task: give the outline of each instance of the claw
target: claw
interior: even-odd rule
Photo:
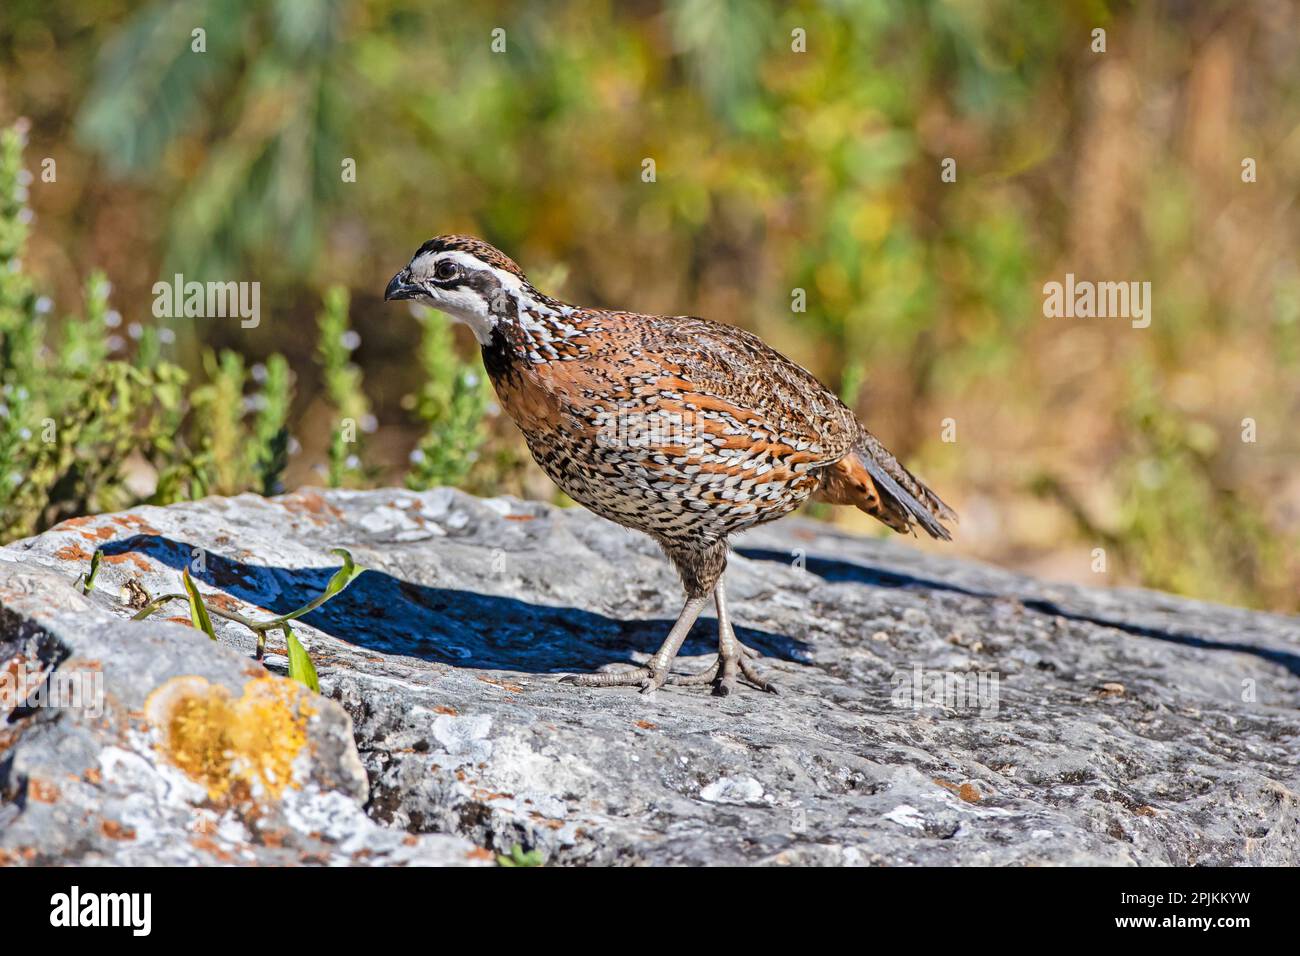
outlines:
[[[777,686],[763,676],[756,666],[742,655],[739,660],[740,669],[745,679],[758,689],[773,694],[779,693]]]
[[[690,598],[662,647],[650,660],[651,665],[610,672],[562,676],[559,682],[585,687],[634,686],[648,696],[666,684],[677,686],[694,686],[713,684],[713,696],[724,697],[733,694],[742,680],[762,691],[776,693],[778,688],[763,676],[754,662],[761,657],[760,653],[738,641],[726,613],[722,584],[719,580],[715,590],[719,616],[719,655],[706,670],[691,675],[671,675],[668,671],[705,599],[700,595]]]

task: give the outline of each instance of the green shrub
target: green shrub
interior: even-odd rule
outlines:
[[[411,457],[411,466],[406,478],[406,485],[416,491],[442,485],[459,485],[465,481],[487,436],[483,421],[491,396],[490,385],[478,369],[458,357],[453,347],[451,330],[445,319],[431,310],[424,309],[418,314],[423,331],[418,358],[426,379],[422,390],[406,402],[427,430]]]
[[[163,356],[165,330],[150,326],[134,329],[134,357],[115,357],[110,329],[123,321],[110,306],[111,286],[103,274],[95,271],[86,282],[84,313],[64,318],[54,348],[47,344],[48,299],[37,295],[22,263],[31,220],[22,161],[24,127],[0,130],[0,540],[34,534],[66,518],[147,503],[166,504],[212,494],[279,493],[289,456],[293,372],[279,353],[249,368],[243,355],[231,350],[204,352],[200,381]],[[489,401],[487,386],[475,368],[456,357],[445,321],[425,314],[420,359],[428,380],[410,406],[425,432],[406,483],[418,489],[465,480],[486,434],[482,423]],[[365,483],[374,473],[362,463],[362,436],[375,426],[360,369],[351,359],[360,340],[349,324],[348,290],[333,286],[324,297],[317,348],[326,397],[334,411],[327,473],[330,486]]]
[[[0,538],[30,535],[72,516],[129,507],[142,501],[162,504],[206,494],[275,489],[287,458],[287,416],[291,393],[287,364],[278,354],[269,360],[260,387],[247,394],[244,359],[232,351],[205,355],[206,381],[187,393],[188,373],[161,357],[162,333],[156,328],[142,329],[133,361],[111,357],[110,325],[122,322],[109,306],[110,285],[101,273],[92,274],[86,285],[84,314],[65,318],[55,348],[46,345],[47,298],[37,296],[22,264],[30,220],[22,164],[23,126],[0,132],[0,517]]]
[[[350,358],[359,343],[359,336],[349,326],[349,291],[342,286],[332,286],[325,294],[324,307],[318,317],[317,357],[322,369],[325,392],[334,412],[329,450],[328,480],[330,487],[341,487],[352,478],[364,476],[361,463],[362,436],[372,418],[369,403],[363,390],[362,370]]]

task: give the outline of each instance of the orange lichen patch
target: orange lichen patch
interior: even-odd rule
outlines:
[[[243,607],[242,603],[226,594],[219,592],[214,592],[209,594],[204,594],[204,600],[207,605],[216,607],[227,612],[237,612]]]
[[[96,768],[88,768],[83,775],[85,781],[93,785],[98,785],[102,783],[102,774],[100,770]]]
[[[270,675],[248,681],[240,698],[234,700],[226,687],[211,684],[201,676],[174,677],[153,691],[145,703],[145,716],[163,735],[159,750],[188,776],[205,787],[211,800],[251,795],[258,789],[277,800],[287,787],[299,787],[293,776],[293,763],[307,744],[307,722],[317,711],[311,692],[296,682]]]
[[[28,798],[37,802],[46,803],[54,803],[60,796],[60,789],[51,782],[37,778],[31,778],[28,783],[27,794]]]
[[[203,836],[191,837],[191,845],[197,849],[209,854],[221,862],[228,863],[233,861],[234,857],[209,837]]]
[[[536,516],[529,514],[508,514],[504,516],[508,520],[524,522],[534,520]]]
[[[74,543],[67,545],[55,552],[54,556],[60,560],[83,561],[88,561],[92,559],[93,555]]]
[[[339,509],[327,503],[318,492],[307,490],[303,490],[296,493],[282,497],[275,500],[285,509],[295,513],[304,513],[317,517],[327,513],[340,519],[343,515]]]
[[[518,693],[524,690],[523,686],[510,682],[480,675],[476,678],[485,683],[500,687],[512,693]]]
[[[144,519],[137,515],[126,513],[114,517],[110,519],[120,526],[137,530],[145,533],[157,535],[161,533]]]
[[[937,778],[932,781],[938,785],[944,787],[957,795],[964,801],[972,803],[979,802],[982,798],[982,796],[977,788],[973,784],[965,783],[959,785]]]
[[[133,552],[125,552],[121,554],[111,555],[102,555],[102,559],[105,563],[117,565],[126,562],[132,563],[139,571],[148,572],[153,570],[151,566],[145,558],[138,554]]]
[[[495,859],[495,854],[489,849],[479,847],[466,852],[466,859],[473,860],[482,860],[489,861]]]
[[[189,617],[177,616],[169,616],[163,620],[165,620],[170,622],[177,623],[187,626],[193,626],[193,623]]]
[[[267,847],[276,848],[282,848],[290,832],[283,829],[265,829],[259,832],[260,842]]]
[[[118,840],[133,840],[137,837],[135,829],[124,825],[117,821],[111,820],[104,820],[100,828],[102,833],[108,838]]]
[[[26,655],[18,654],[5,661],[0,667],[0,687],[3,691],[0,702],[7,709],[29,698],[34,691],[46,680],[47,672],[44,667],[29,668]]]
[[[107,540],[113,537],[115,533],[113,528],[105,526],[81,532],[81,536],[86,540],[97,541]]]
[[[644,730],[650,730],[657,729],[658,725],[647,720],[642,719],[634,722],[637,727]]]
[[[49,530],[56,531],[77,528],[83,526],[93,520],[97,516],[91,515],[86,515],[67,519],[57,524]]]
[[[458,711],[453,707],[445,705],[439,705],[433,709],[436,713],[454,716],[458,716]]]

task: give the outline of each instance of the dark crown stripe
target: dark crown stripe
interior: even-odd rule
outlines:
[[[433,252],[444,252],[455,251],[464,252],[474,256],[490,266],[502,269],[522,279],[526,278],[523,272],[515,262],[488,243],[470,236],[460,235],[447,235],[431,238],[418,249],[417,255]]]

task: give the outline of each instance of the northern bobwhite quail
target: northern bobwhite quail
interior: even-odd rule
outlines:
[[[836,396],[809,373],[745,330],[696,317],[652,315],[571,306],[535,290],[515,262],[490,245],[473,237],[450,235],[427,240],[386,288],[385,299],[419,299],[469,326],[480,343],[485,366],[503,407],[523,432],[532,455],[561,490],[597,514],[655,538],[678,571],[686,593],[685,606],[662,646],[643,667],[617,673],[595,673],[564,679],[583,686],[633,685],[649,692],[665,684],[713,684],[716,695],[730,694],[741,677],[760,689],[775,690],[752,663],[758,653],[738,642],[728,617],[723,585],[728,535],[786,515],[815,494],[831,503],[853,505],[902,533],[916,524],[935,538],[950,538],[942,521],[956,518],[951,509],[895,459]],[[706,671],[685,677],[668,672],[687,634],[712,594],[717,605],[719,658]]]

